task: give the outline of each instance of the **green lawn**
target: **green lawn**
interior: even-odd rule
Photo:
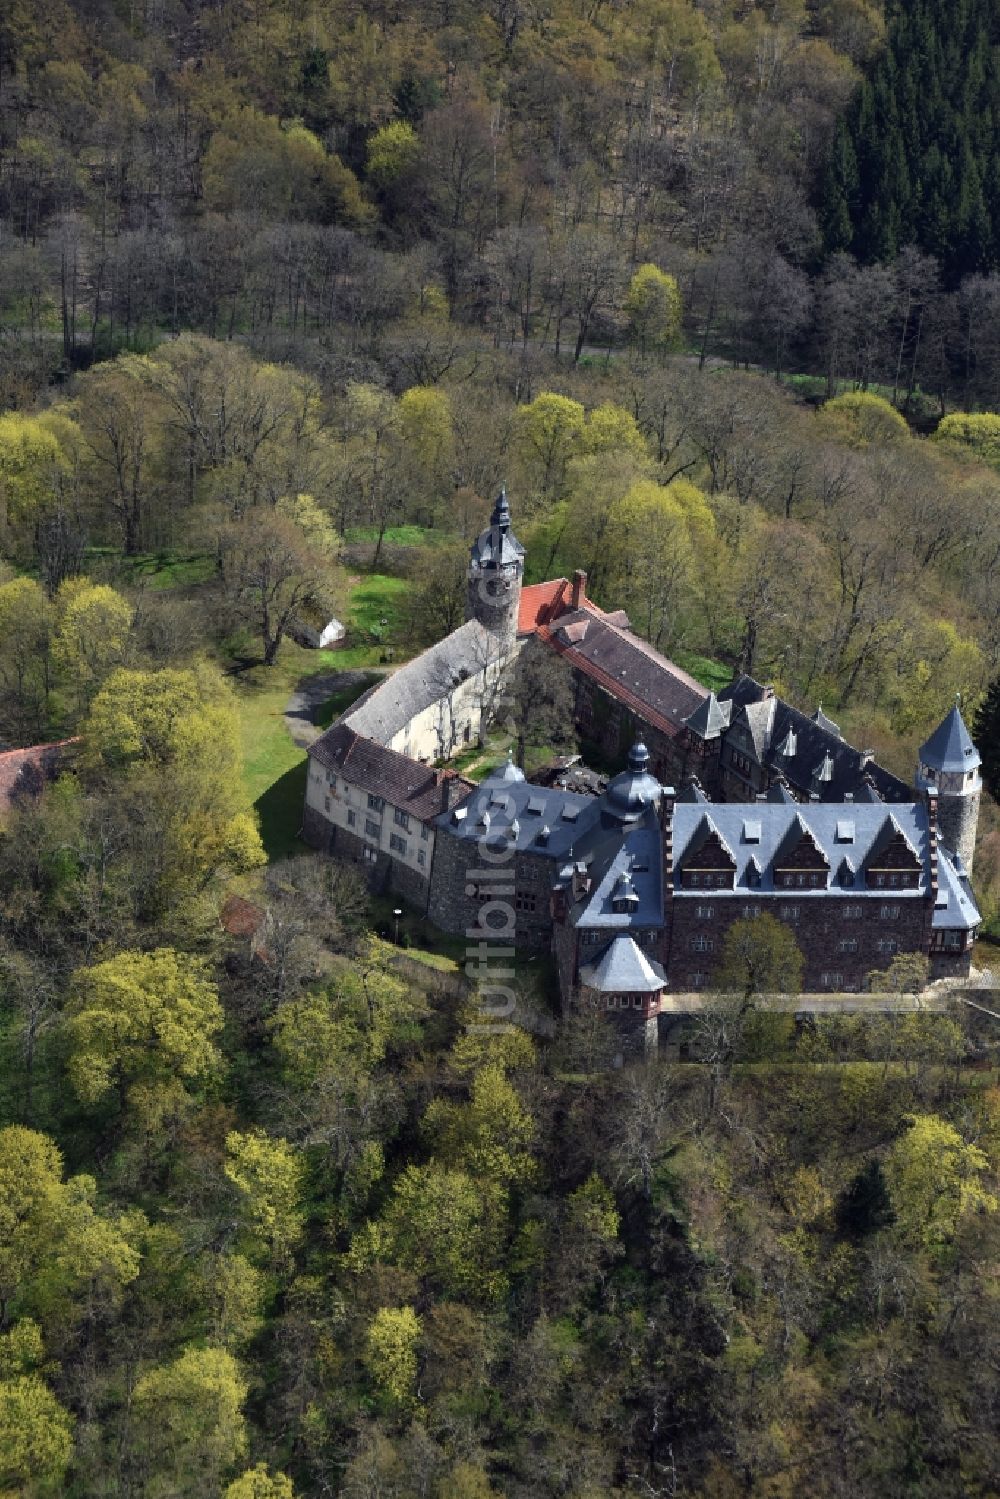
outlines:
[[[377,642],[388,640],[401,625],[403,598],[409,586],[405,580],[380,574],[372,574],[362,577],[352,592],[347,622],[350,639],[357,634],[371,637]]]
[[[675,652],[672,659],[685,671],[695,678],[705,688],[717,693],[733,680],[733,669],[714,659],[687,652]]]

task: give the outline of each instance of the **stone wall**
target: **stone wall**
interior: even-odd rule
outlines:
[[[551,927],[549,896],[554,870],[552,861],[524,852],[516,852],[508,862],[494,863],[481,859],[476,840],[456,838],[439,827],[427,915],[445,932],[462,935],[478,927],[484,902],[477,892],[482,890],[513,910],[514,931],[503,935],[503,940],[523,950],[536,951],[548,947]]]

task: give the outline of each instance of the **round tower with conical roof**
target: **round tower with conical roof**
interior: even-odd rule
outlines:
[[[972,870],[982,786],[979,754],[963,720],[958,701],[918,752],[918,767],[915,783],[917,790],[924,794],[933,786],[938,792],[938,820],[940,839],[945,848],[959,855],[968,873]]]
[[[475,618],[488,629],[513,643],[516,634],[525,552],[511,530],[511,513],[505,490],[501,490],[494,505],[489,526],[477,539],[472,547],[468,575],[466,619]]]

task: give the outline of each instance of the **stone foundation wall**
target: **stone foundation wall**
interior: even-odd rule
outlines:
[[[303,814],[303,839],[311,847],[357,865],[364,873],[369,886],[377,892],[396,896],[423,915],[427,908],[429,881],[421,874],[382,851],[377,851],[377,858],[373,861],[365,856],[365,850],[373,850],[373,845],[345,828],[336,826],[307,804]]]

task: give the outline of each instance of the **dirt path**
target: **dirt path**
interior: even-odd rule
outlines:
[[[335,693],[346,688],[359,685],[374,676],[385,675],[390,668],[378,668],[358,668],[339,671],[325,671],[301,679],[289,699],[284,712],[285,725],[294,743],[305,750],[324,732],[314,721],[318,709]]]

